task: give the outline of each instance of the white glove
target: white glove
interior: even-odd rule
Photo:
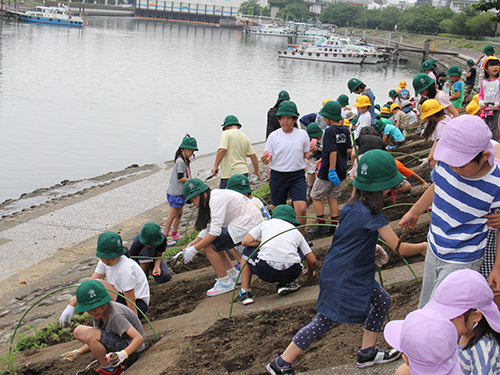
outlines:
[[[186,264],[191,261],[198,252],[195,248],[195,246],[190,246],[182,251],[183,255],[183,260],[185,264]]]
[[[484,108],[487,107],[486,103],[482,100],[478,100],[478,105],[479,103],[480,108]]]
[[[375,260],[375,262],[378,267],[381,267],[389,262],[389,258],[387,254],[383,248],[379,245],[376,245]]]
[[[122,363],[128,358],[128,353],[124,350],[120,350],[122,351],[112,353],[108,353],[106,356],[106,360],[110,363],[111,366],[116,367],[117,367]]]
[[[418,167],[419,169],[423,169],[429,165],[429,161],[428,158],[424,158],[419,160],[421,163]]]
[[[68,305],[60,316],[59,323],[61,327],[64,327],[66,323],[67,320],[68,324],[71,322],[72,317],[74,313],[75,307],[71,305]]]
[[[66,352],[60,355],[60,357],[63,361],[64,360],[72,362],[77,358],[81,356],[81,354],[78,350],[74,350],[72,351]]]
[[[494,102],[493,106],[491,103],[489,106],[490,109],[493,110],[497,109],[500,105],[500,103],[498,102]]]

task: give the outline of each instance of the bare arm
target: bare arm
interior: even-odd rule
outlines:
[[[489,284],[493,291],[496,297],[500,295],[500,236],[497,235],[496,248],[496,256],[494,266],[491,272],[488,280]]]
[[[123,292],[123,294],[126,298],[135,303],[135,298],[136,300],[134,288],[131,290]],[[126,299],[127,306],[136,314],[137,314],[137,310],[135,306],[127,300]]]
[[[420,176],[417,173],[413,172],[412,177],[413,177],[421,184],[423,189],[425,189],[429,187],[429,184]]]
[[[259,240],[255,240],[250,234],[246,234],[244,238],[242,239],[241,243],[243,246],[250,247],[256,247],[260,245],[261,241]]]
[[[218,149],[217,151],[216,158],[213,169],[213,175],[215,176],[217,175],[219,170],[219,166],[225,156],[227,152],[227,150],[225,149]]]
[[[128,356],[129,356],[133,353],[143,344],[144,340],[143,336],[132,326],[125,332],[132,340],[128,346],[124,349]]]
[[[311,252],[306,255],[305,256],[305,260],[307,261],[308,265],[307,271],[308,279],[311,280],[315,275],[315,271],[317,264],[316,258],[313,253],[314,252]]]
[[[336,168],[337,154],[336,150],[335,152],[330,152],[329,158],[330,164],[330,169],[332,169]]]
[[[259,164],[258,159],[256,155],[257,154],[251,154],[253,155],[249,155],[249,157],[252,163],[252,165],[254,169],[254,174],[256,174],[259,179],[260,177],[259,168]]]
[[[212,243],[218,236],[213,235],[209,233],[208,232],[205,236],[205,237],[195,244],[195,248],[198,252],[199,251],[204,248],[208,245]],[[196,237],[199,238],[201,237]]]
[[[415,255],[419,253],[425,253],[427,248],[427,242],[423,242],[417,244],[401,243],[399,249],[399,255],[404,256],[410,256]],[[384,240],[395,253],[398,245],[399,239],[395,233],[389,225],[379,228],[378,231],[383,240]]]
[[[416,203],[412,207],[402,218],[399,223],[400,227],[411,229],[414,229],[417,222],[419,216],[431,205],[433,201],[435,188],[434,182],[424,193]]]
[[[451,113],[453,117],[451,118],[455,118],[459,116],[459,114],[456,108],[452,105],[449,106],[445,108]]]
[[[152,273],[153,276],[159,276],[161,273],[160,267],[162,259],[161,260],[162,254],[163,253],[156,251],[156,257],[160,259],[154,259],[154,267]]]

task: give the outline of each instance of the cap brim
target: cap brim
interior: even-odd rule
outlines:
[[[127,251],[122,245],[121,249],[120,249],[113,253],[109,253],[103,252],[97,249],[96,250],[96,256],[100,258],[108,259],[112,259],[117,258],[127,253]]]
[[[436,148],[434,154],[434,159],[437,161],[441,161],[447,164],[452,167],[461,167],[465,165],[474,159],[480,152],[468,153],[462,151],[454,150],[446,146],[445,146],[444,142],[441,141],[437,143]],[[489,151],[490,155],[488,161],[490,166],[494,166],[494,149],[492,144],[488,141],[488,145],[484,151]]]
[[[478,309],[478,310],[482,312],[492,329],[498,333],[500,333],[500,313],[497,306],[494,302],[492,302],[488,305],[483,307]]]
[[[458,355],[454,364],[452,364],[446,361],[439,365],[429,366],[431,365],[422,365],[413,361],[410,357],[409,360],[411,371],[411,375],[434,375],[438,374],[443,375],[462,375],[462,369],[458,357]]]
[[[387,343],[396,350],[401,351],[400,344],[401,334],[404,322],[404,320],[394,320],[396,321],[391,321],[385,326],[384,331],[384,337]]]
[[[102,299],[98,302],[91,304],[79,304],[78,301],[75,307],[75,312],[86,312],[94,309],[100,306],[102,306],[112,301],[112,297],[111,297],[108,292],[107,296]]]
[[[450,320],[462,315],[467,311],[470,309],[466,308],[454,307],[452,306],[444,305],[432,299],[422,308],[424,309],[428,309],[436,311],[440,313],[445,318]]]

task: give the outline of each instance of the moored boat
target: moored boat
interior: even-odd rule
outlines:
[[[260,35],[277,36],[284,37],[291,36],[294,34],[293,30],[287,28],[281,27],[275,24],[263,24],[258,26],[251,29],[250,30],[250,34],[253,35]]]
[[[81,27],[85,26],[87,23],[82,17],[71,15],[70,12],[69,7],[65,6],[53,7],[35,6],[33,10],[30,10],[23,13],[18,12],[17,14],[21,21],[25,22],[56,25],[60,26]]]

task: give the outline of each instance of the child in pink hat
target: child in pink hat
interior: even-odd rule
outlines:
[[[404,320],[392,321],[387,324],[384,331],[384,336],[389,345],[402,352],[406,366],[401,366],[396,375],[408,373],[408,365],[410,375],[462,375],[458,354],[458,348],[457,343],[458,337],[456,328],[450,321],[434,310],[427,309],[412,311]]]
[[[428,237],[428,248],[426,256],[422,290],[419,303],[419,308],[423,307],[430,299],[436,287],[452,272],[462,269],[472,269],[478,271],[481,266],[487,241],[488,218],[484,217],[495,212],[500,206],[500,169],[494,164],[494,151],[491,142],[491,131],[484,121],[477,116],[463,115],[451,120],[444,129],[435,150],[434,157],[438,162],[433,171],[432,178],[435,182],[400,221],[400,227],[414,229],[419,216],[432,204],[432,217]],[[500,293],[500,256],[497,261],[490,275],[489,281],[494,291]]]

